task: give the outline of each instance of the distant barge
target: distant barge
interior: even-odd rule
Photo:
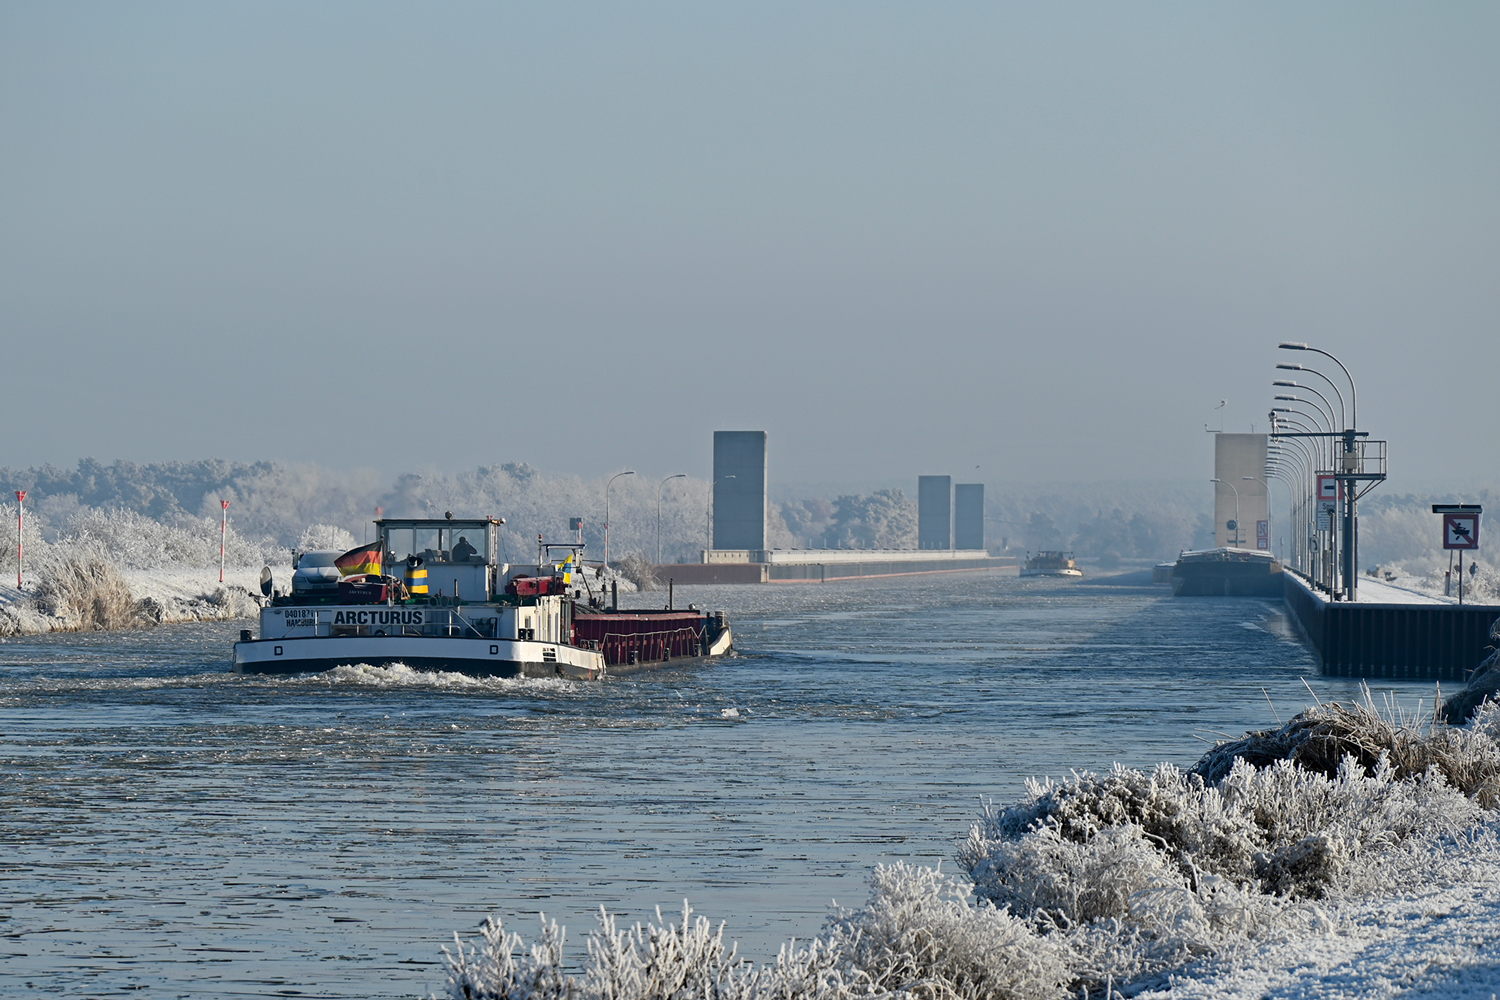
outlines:
[[[1081,578],[1084,574],[1078,569],[1072,553],[1054,550],[1043,550],[1028,558],[1019,575],[1023,577],[1042,577]]]
[[[323,671],[343,665],[405,665],[414,669],[503,677],[560,677],[591,680],[673,660],[725,655],[733,644],[728,617],[696,610],[626,610],[604,606],[603,594],[588,595],[580,545],[539,546],[537,566],[517,569],[496,560],[499,519],[466,520],[446,519],[377,520],[377,541],[337,557],[337,578],[298,574],[288,595],[277,594],[261,611],[258,638],[245,629],[234,649],[235,672],[284,674]],[[545,558],[553,547],[569,550],[564,562],[552,566]],[[272,596],[268,570],[261,588]],[[400,566],[400,577],[384,571]]]
[[[1222,547],[1213,549],[1182,552],[1171,571],[1170,580],[1174,596],[1282,597],[1284,590],[1283,567],[1269,552],[1231,547]]]

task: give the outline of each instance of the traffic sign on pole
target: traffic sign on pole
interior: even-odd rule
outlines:
[[[1449,513],[1443,515],[1443,548],[1449,550],[1477,550],[1479,546],[1479,529],[1480,515],[1476,513]]]

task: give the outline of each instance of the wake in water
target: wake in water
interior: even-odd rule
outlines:
[[[957,854],[966,881],[946,879],[938,870],[899,864],[876,868],[865,907],[831,914],[818,938],[784,946],[774,964],[755,967],[724,945],[723,930],[684,907],[681,924],[661,919],[620,932],[607,912],[587,942],[587,962],[580,978],[563,971],[564,929],[544,920],[540,941],[528,950],[519,936],[488,920],[479,943],[448,953],[448,995],[454,998],[597,998],[603,1000],[688,996],[837,1000],[858,997],[1048,998],[1070,996],[1393,996],[1414,987],[1485,998],[1495,990],[1489,952],[1500,902],[1500,708],[1488,704],[1466,730],[1377,709],[1366,694],[1364,705],[1316,707],[1281,728],[1217,748],[1189,772],[1164,764],[1151,773],[1120,767],[1105,775],[1076,774],[1065,782],[1031,782],[1023,802],[986,810]]]
[[[387,666],[364,664],[345,665],[326,671],[280,679],[280,684],[312,686],[347,686],[382,689],[399,688],[418,688],[450,691],[567,693],[576,689],[576,682],[561,678],[523,678],[477,677],[455,672],[416,670],[400,663]]]
[[[552,677],[528,678],[476,677],[454,672],[419,671],[402,664],[383,666],[357,663],[317,673],[280,676],[264,675],[243,676],[226,672],[118,677],[35,676],[6,681],[0,688],[0,702],[32,695],[74,692],[132,692],[227,685],[279,689],[347,687],[357,689],[406,689],[461,693],[532,694],[549,697],[577,693],[577,682]]]

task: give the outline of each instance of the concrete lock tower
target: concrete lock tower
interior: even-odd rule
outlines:
[[[918,549],[950,549],[952,545],[952,480],[950,476],[918,476]]]
[[[716,431],[714,435],[712,545],[714,550],[746,550],[757,552],[765,550],[767,490],[767,434],[763,431]]]
[[[954,548],[962,550],[985,550],[984,515],[984,484],[956,484],[954,488]]]
[[[1215,527],[1214,546],[1270,550],[1267,486],[1263,483],[1268,435],[1247,433],[1219,433],[1215,437],[1215,496],[1214,513]]]

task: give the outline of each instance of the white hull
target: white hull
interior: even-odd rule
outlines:
[[[561,644],[522,640],[418,636],[310,636],[240,641],[234,645],[234,670],[239,673],[289,673],[318,672],[345,665],[367,664],[379,666],[403,664],[415,669],[450,671],[482,676],[517,677],[562,677],[591,680],[601,678],[605,672],[604,658],[599,652]]]

